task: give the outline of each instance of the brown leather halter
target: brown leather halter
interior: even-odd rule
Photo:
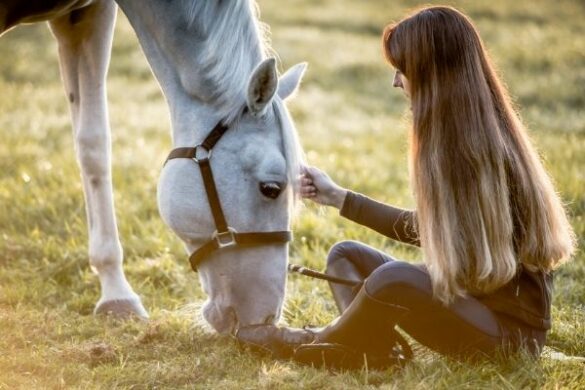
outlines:
[[[199,264],[209,255],[216,250],[237,245],[242,246],[254,246],[279,243],[286,243],[292,240],[292,233],[288,231],[256,232],[248,232],[242,233],[229,226],[223,212],[213,176],[210,161],[213,148],[229,128],[222,120],[211,130],[203,142],[193,147],[181,147],[173,149],[166,159],[165,164],[171,159],[182,158],[191,159],[199,166],[208,200],[216,227],[209,240],[191,254],[189,259],[192,269],[196,272]]]
[[[216,227],[209,240],[190,255],[189,260],[193,271],[197,272],[197,267],[206,257],[216,250],[237,245],[244,246],[254,246],[279,243],[285,243],[291,241],[292,235],[291,231],[252,232],[240,233],[228,225],[222,209],[212,172],[210,161],[213,148],[225,133],[229,130],[229,126],[225,125],[222,120],[209,132],[204,141],[194,147],[181,147],[173,149],[166,159],[165,164],[172,159],[180,158],[191,159],[199,166],[207,196]],[[288,270],[307,276],[324,280],[334,283],[356,286],[362,282],[337,277],[306,268],[295,264],[288,264]],[[202,150],[203,156],[197,157],[198,149]],[[243,115],[248,111],[244,108]]]

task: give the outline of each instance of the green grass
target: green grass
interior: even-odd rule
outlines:
[[[55,43],[44,25],[17,28],[0,39],[0,312],[0,389],[25,388],[360,388],[535,388],[566,389],[585,388],[585,364],[544,357],[535,363],[520,355],[508,362],[473,364],[454,363],[419,348],[418,361],[401,371],[362,371],[338,374],[260,358],[238,349],[232,340],[206,332],[196,321],[192,303],[204,300],[196,275],[189,271],[182,245],[163,224],[156,209],[156,183],[161,164],[170,147],[168,111],[127,20],[119,18],[109,79],[109,96],[113,133],[115,199],[128,277],[153,316],[148,324],[92,317],[91,312],[99,296],[98,283],[88,266],[86,224],[79,172],[75,161],[66,99],[60,83]],[[290,106],[310,163],[325,169],[343,185],[400,206],[413,207],[406,162],[408,124],[407,103],[401,93],[391,88],[391,73],[382,60],[379,35],[383,26],[417,4],[413,1],[261,0],[262,19],[271,25],[273,45],[285,67],[307,60],[310,65],[302,90]],[[580,248],[585,244],[585,6],[578,0],[468,1],[449,2],[467,12],[475,21],[568,207]],[[296,240],[291,247],[291,260],[321,269],[328,248],[339,239],[358,239],[409,260],[421,259],[419,251],[390,241],[340,218],[332,211],[307,205],[294,224]],[[580,249],[573,261],[557,271],[552,326],[547,345],[547,355],[555,351],[585,357],[585,256]],[[326,283],[290,276],[285,320],[294,325],[321,324],[335,317],[334,305]]]

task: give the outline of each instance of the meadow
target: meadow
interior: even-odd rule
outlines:
[[[88,265],[86,220],[79,171],[75,159],[67,103],[60,80],[56,44],[45,24],[20,27],[0,38],[0,389],[63,388],[258,388],[513,389],[518,388],[585,389],[585,363],[565,356],[585,356],[585,71],[585,4],[580,0],[486,0],[446,1],[472,16],[566,204],[577,237],[578,249],[573,261],[556,271],[552,327],[543,358],[534,362],[521,354],[506,362],[467,364],[448,360],[418,346],[416,362],[400,370],[335,373],[259,357],[237,347],[232,339],[214,334],[201,325],[195,309],[205,298],[195,274],[190,271],[182,244],[162,222],[156,207],[156,184],[161,165],[171,146],[167,107],[126,18],[119,14],[108,82],[113,148],[113,171],[117,216],[124,251],[126,275],[152,315],[148,323],[94,317],[91,312],[99,296],[99,284]],[[325,170],[342,185],[404,208],[414,206],[408,182],[407,156],[409,123],[408,104],[401,92],[391,88],[393,74],[381,57],[380,34],[385,25],[421,3],[409,0],[300,0],[282,1],[260,0],[261,19],[271,26],[272,45],[284,69],[303,60],[310,64],[299,95],[289,105],[309,162]],[[409,261],[421,261],[421,253],[340,218],[333,210],[306,204],[294,222],[295,239],[290,248],[291,261],[322,270],[328,248],[340,239],[358,239]],[[292,325],[323,324],[337,315],[326,283],[290,275],[287,287],[287,302],[283,320]]]

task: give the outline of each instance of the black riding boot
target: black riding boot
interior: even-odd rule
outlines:
[[[398,320],[407,312],[405,308],[380,301],[370,296],[367,292],[365,286],[362,286],[355,298],[344,312],[328,326],[314,330],[315,338],[313,343],[299,346],[295,351],[293,358],[301,362],[319,366],[323,365],[342,368],[360,368],[367,360],[368,367],[383,368],[408,360],[412,357],[411,349],[403,338],[396,331],[394,327]]]
[[[300,363],[344,369],[358,369],[366,364],[372,368],[385,368],[398,364],[402,364],[412,358],[412,352],[407,342],[394,328],[399,318],[407,312],[405,308],[379,301],[369,295],[363,285],[355,298],[341,316],[325,327],[317,329],[299,329],[269,325],[260,325],[240,328],[235,336],[240,343],[258,351],[263,351],[277,358],[292,358]]]
[[[308,330],[274,325],[254,325],[240,328],[236,333],[235,336],[240,345],[248,347],[254,351],[270,355],[275,358],[287,359],[292,357],[296,348],[301,345],[310,343],[314,341],[314,333]]]

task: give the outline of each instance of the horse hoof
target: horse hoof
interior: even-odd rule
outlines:
[[[127,318],[136,317],[142,320],[147,320],[149,317],[147,312],[141,302],[139,298],[134,299],[127,299],[111,300],[102,302],[98,302],[94,310],[94,315],[106,315],[122,319]]]

